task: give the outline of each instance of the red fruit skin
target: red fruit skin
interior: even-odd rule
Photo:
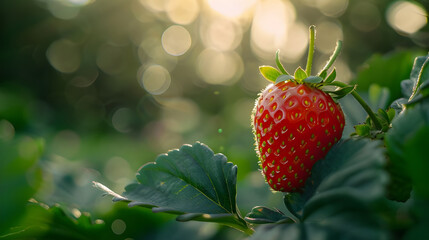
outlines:
[[[342,109],[328,94],[307,84],[298,84],[292,81],[269,85],[261,93],[255,104],[253,115],[253,129],[256,141],[256,150],[259,157],[262,170],[268,184],[274,191],[292,192],[299,191],[304,185],[311,172],[312,167],[315,162],[323,158],[334,144],[341,138],[345,122]]]

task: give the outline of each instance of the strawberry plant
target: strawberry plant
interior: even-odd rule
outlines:
[[[429,223],[429,203],[428,176],[429,162],[425,154],[426,139],[429,132],[429,55],[417,58],[409,79],[401,82],[403,97],[393,102],[388,109],[381,108],[375,113],[356,91],[357,85],[336,81],[337,73],[335,69],[330,70],[341,49],[342,43],[338,42],[337,47],[328,62],[317,75],[312,75],[312,66],[315,36],[315,28],[310,26],[310,43],[306,69],[299,67],[291,76],[280,63],[278,51],[275,58],[278,69],[268,66],[259,67],[262,75],[272,83],[258,96],[252,116],[255,138],[256,151],[260,161],[261,171],[272,190],[283,192],[284,209],[256,205],[247,215],[242,214],[237,203],[237,166],[227,160],[226,156],[220,153],[215,154],[208,146],[199,142],[170,151],[157,157],[155,162],[144,165],[137,171],[137,181],[127,186],[122,194],[116,193],[100,183],[94,182],[95,186],[113,197],[114,201],[127,202],[129,206],[150,208],[154,212],[162,212],[177,215],[176,221],[197,221],[217,223],[231,227],[250,235],[251,239],[428,239],[429,235],[426,227]],[[350,137],[342,135],[346,119],[338,100],[350,93],[368,114],[368,119],[355,127],[355,131]]]

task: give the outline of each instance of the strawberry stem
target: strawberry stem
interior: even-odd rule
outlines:
[[[277,50],[276,53],[276,64],[278,68],[282,73],[286,75],[290,75],[285,69],[280,61],[279,54],[280,50]]]
[[[363,108],[367,113],[373,122],[375,126],[378,130],[382,129],[382,126],[375,114],[369,106],[356,91],[357,90],[353,90],[351,93],[354,98],[360,103]],[[333,81],[333,82],[329,84],[334,85],[340,87],[347,87],[348,85],[342,82],[337,81]]]
[[[329,60],[322,70],[320,72],[318,75],[319,75],[323,72],[328,70],[333,64],[340,53],[341,51],[342,45],[342,41],[338,39],[336,47],[334,51]]]
[[[311,72],[312,68],[313,58],[315,46],[315,26],[313,25],[309,27],[309,36],[310,34],[309,41],[310,39],[309,46],[309,50],[307,59],[306,72],[307,76],[311,76]]]

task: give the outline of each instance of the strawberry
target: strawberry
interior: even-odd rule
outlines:
[[[274,191],[292,192],[300,190],[311,173],[311,169],[315,162],[325,157],[330,148],[341,138],[345,123],[343,111],[336,100],[354,91],[355,87],[335,81],[336,73],[335,68],[327,77],[327,72],[340,52],[341,46],[341,41],[338,42],[336,50],[326,65],[317,76],[311,76],[311,68],[314,49],[314,25],[310,29],[310,45],[306,71],[300,67],[295,71],[294,76],[289,75],[279,60],[278,51],[276,55],[276,63],[280,71],[270,66],[261,66],[260,71],[265,78],[273,82],[263,90],[256,101],[252,116],[253,130],[256,142],[256,151],[260,160],[260,166],[268,184]],[[333,91],[326,90],[325,86],[340,87]]]
[[[262,170],[270,187],[275,190],[289,192],[301,188],[310,174],[313,164],[324,157],[331,147],[341,138],[345,122],[341,107],[326,93],[308,84],[300,84],[293,81],[289,81],[269,85],[260,95],[256,102],[253,120],[254,130],[256,137],[257,151],[261,162]]]

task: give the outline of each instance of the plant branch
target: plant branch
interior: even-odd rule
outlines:
[[[357,90],[353,90],[351,93],[353,96],[361,105],[367,113],[373,122],[375,126],[377,129],[381,129],[382,127],[382,126],[375,114],[371,109],[369,106],[356,91]],[[348,85],[342,82],[336,81],[334,81],[330,83],[330,85],[334,85],[340,87],[347,87]]]
[[[307,76],[310,76],[311,74],[313,59],[314,52],[315,46],[315,27],[313,24],[311,27],[310,25],[309,32],[310,35],[309,40],[310,40],[309,45],[309,50],[307,59],[306,72]]]

